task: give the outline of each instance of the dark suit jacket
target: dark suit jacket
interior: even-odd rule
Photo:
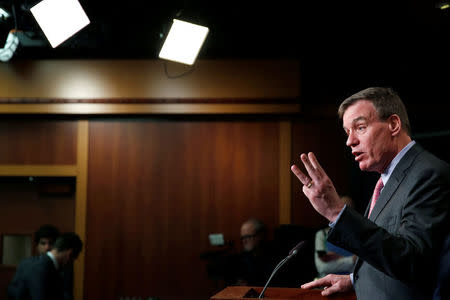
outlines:
[[[345,208],[340,218],[328,235],[329,241],[359,256],[354,269],[354,286],[358,299],[374,299],[379,300],[386,299],[431,299],[436,282],[437,262],[443,239],[447,235],[449,226],[450,172],[450,166],[423,149],[420,145],[415,144],[398,163],[381,193],[369,219],[359,214],[349,207]]]
[[[62,271],[63,280],[64,282],[63,286],[64,290],[64,300],[73,300],[73,284],[74,278],[73,276],[74,272],[73,268],[73,264],[66,266]]]
[[[438,282],[434,293],[433,300],[441,300],[450,299],[450,235],[448,235],[444,243],[444,246],[442,250],[441,255],[439,262]]]
[[[15,276],[13,282],[15,284],[8,288],[8,293],[11,293],[12,299],[22,300],[26,300],[30,299],[35,300],[60,300],[64,298],[63,285],[63,280],[60,272],[58,272],[54,265],[52,260],[46,254],[38,257],[27,259],[21,266],[20,271]]]
[[[18,299],[19,291],[21,291],[22,290],[23,282],[25,275],[27,271],[30,267],[32,263],[38,259],[38,256],[31,256],[33,257],[26,258],[22,260],[18,266],[17,265],[16,271],[12,280],[8,286],[7,291],[9,299],[13,300]]]

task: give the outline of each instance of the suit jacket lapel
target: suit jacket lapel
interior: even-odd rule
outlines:
[[[415,144],[404,156],[400,161],[395,168],[388,181],[386,185],[381,192],[380,196],[375,205],[369,219],[375,221],[383,209],[386,205],[391,199],[394,193],[407,174],[407,171],[416,157],[423,149],[419,144]]]
[[[399,173],[394,171],[394,172],[390,177],[387,184],[386,185],[381,192],[381,193],[375,205],[369,218],[371,221],[375,221],[378,216],[383,209],[386,205],[391,199],[392,196],[397,189],[400,183],[403,179],[405,175],[403,172],[400,175]]]
[[[371,199],[370,199],[367,206],[365,211],[364,216],[365,217],[366,217],[367,219],[368,215],[370,208],[371,203]]]

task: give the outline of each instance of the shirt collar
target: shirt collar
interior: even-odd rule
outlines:
[[[52,261],[54,265],[57,270],[59,269],[59,265],[54,255],[49,251],[47,252],[48,258],[49,256]]]
[[[381,175],[382,180],[383,182],[384,187],[385,186],[392,173],[396,166],[410,148],[416,143],[415,141],[411,141],[397,154],[385,170]]]

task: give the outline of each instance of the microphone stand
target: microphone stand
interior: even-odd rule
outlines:
[[[297,253],[297,250],[293,250],[291,254],[286,257],[276,266],[274,270],[271,274],[268,280],[258,298],[260,299],[264,297],[264,294],[272,278],[279,269],[293,256]]]
[[[263,289],[258,298],[260,299],[264,297],[264,294],[268,286],[268,285],[272,278],[279,269],[291,258],[296,255],[301,248],[303,248],[306,242],[307,241],[301,241],[290,251],[288,256],[286,257],[277,265],[272,273]]]

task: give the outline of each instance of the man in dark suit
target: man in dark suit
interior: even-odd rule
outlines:
[[[359,258],[356,262],[353,273],[349,275],[329,275],[323,278],[303,285],[302,288],[324,287],[323,296],[345,291],[354,288],[358,299],[431,299],[436,284],[437,262],[444,238],[449,231],[450,168],[448,164],[440,160],[425,150],[411,139],[409,122],[406,110],[400,98],[391,88],[368,88],[351,96],[341,103],[339,111],[347,137],[346,143],[351,149],[356,161],[362,171],[378,172],[382,175],[364,217],[341,201],[331,181],[322,168],[313,153],[301,154],[300,158],[306,169],[305,174],[295,164],[290,168],[303,185],[302,190],[316,210],[330,221],[331,230],[328,236],[328,241],[357,255]]]
[[[18,292],[20,281],[24,274],[25,270],[28,270],[31,264],[38,259],[38,257],[45,254],[52,249],[55,242],[57,238],[60,234],[59,230],[55,226],[48,224],[44,224],[35,231],[33,236],[34,242],[36,246],[35,251],[36,255],[23,259],[17,267],[16,272],[11,282],[8,286],[7,290],[9,299],[16,299],[16,295]]]
[[[78,256],[81,251],[82,243],[79,237],[74,233],[63,233],[56,241],[53,249],[45,254],[37,257],[31,260],[24,265],[20,274],[17,274],[16,283],[17,291],[13,299],[22,300],[26,300],[30,299],[37,300],[60,300],[64,298],[64,282],[61,274],[61,270],[71,265]]]

